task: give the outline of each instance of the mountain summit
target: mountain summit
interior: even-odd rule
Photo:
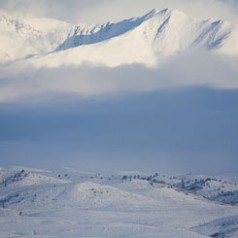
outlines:
[[[233,56],[238,56],[238,25],[222,20],[208,20],[192,19],[184,13],[177,10],[166,9],[159,11],[154,9],[141,17],[136,17],[128,19],[115,23],[108,22],[104,24],[83,24],[71,25],[67,23],[50,19],[17,19],[4,13],[0,13],[0,28],[1,32],[0,45],[0,61],[3,62],[21,59],[25,60],[36,67],[57,67],[63,65],[79,65],[84,62],[106,65],[110,67],[114,67],[125,64],[140,63],[148,66],[152,66],[156,65],[168,57],[190,49],[200,48],[226,55]]]

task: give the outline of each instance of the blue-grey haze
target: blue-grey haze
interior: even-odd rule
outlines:
[[[0,166],[21,165],[43,167],[72,166],[85,170],[126,170],[159,171],[166,173],[186,173],[190,172],[214,174],[228,172],[238,172],[238,112],[237,108],[238,90],[217,90],[206,87],[196,87],[183,89],[165,90],[147,93],[119,94],[117,96],[81,98],[76,96],[60,97],[52,103],[25,103],[3,104],[0,108],[0,149],[1,153]]]

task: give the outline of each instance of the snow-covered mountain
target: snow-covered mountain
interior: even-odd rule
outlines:
[[[62,43],[67,36],[68,32],[71,27],[70,24],[53,19],[49,19],[45,18],[39,19],[16,18],[4,12],[0,12],[0,62],[12,61],[15,60],[29,57],[33,55],[37,55],[52,51],[54,51],[57,46]]]
[[[14,167],[0,170],[0,237],[112,237],[172,237],[183,238],[189,237],[193,238],[210,237],[238,237],[238,211],[237,207],[238,201],[238,191],[237,176],[220,177],[196,176],[192,175],[180,176],[167,176],[157,173],[151,175],[146,173],[134,172],[99,173],[83,172],[68,168],[52,171],[20,167]]]
[[[232,24],[224,20],[203,20],[189,17],[184,13],[177,10],[166,9],[161,11],[154,10],[141,17],[136,17],[116,23],[109,22],[104,24],[81,24],[73,25],[53,19],[17,19],[5,13],[0,13],[0,61],[3,62],[22,59],[36,67],[56,67],[64,65],[79,65],[84,62],[88,62],[113,67],[125,64],[140,63],[149,66],[154,66],[161,62],[168,57],[185,51],[200,48],[216,52],[223,55],[238,56],[238,24]]]

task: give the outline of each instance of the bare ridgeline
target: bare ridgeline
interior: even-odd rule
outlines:
[[[16,167],[0,170],[0,237],[166,237],[175,237],[179,238],[194,237],[238,237],[238,178],[234,175],[229,175],[222,177],[188,175],[184,176],[168,176],[157,173],[151,175],[146,173],[132,172],[102,173],[95,173],[83,172],[68,168],[53,171]]]

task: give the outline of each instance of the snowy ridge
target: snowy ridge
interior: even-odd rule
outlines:
[[[104,24],[100,25],[75,25],[72,29],[64,43],[58,47],[58,50],[64,50],[70,48],[76,47],[82,45],[94,44],[103,41],[122,35],[133,29],[137,27],[145,21],[155,16],[158,12],[157,10],[152,10],[152,11],[141,17],[133,18],[121,21],[122,22],[114,23],[108,22]]]
[[[196,176],[192,175],[180,176],[167,176],[157,173],[152,175],[138,172],[102,173],[78,172],[69,168],[53,171],[16,167],[8,169],[1,168],[0,173],[0,237],[7,237],[116,237],[157,237],[200,238],[204,235],[211,237],[236,237],[238,233],[238,227],[237,218],[238,214],[236,198],[218,202],[210,194],[219,191],[233,192],[238,191],[237,180],[221,177]],[[14,227],[11,225],[14,219]]]
[[[38,54],[42,54],[54,50],[65,38],[70,28],[70,24],[52,19],[40,19],[16,18],[4,12],[0,12],[0,31],[1,35],[0,42],[0,62],[12,61],[23,58]]]
[[[170,194],[180,194],[182,196],[190,194],[192,199],[194,196],[203,197],[211,201],[234,205],[238,204],[238,181],[229,180],[229,177],[225,179],[221,177],[211,177],[202,175],[198,176],[191,175],[181,176],[166,176],[158,173],[151,175],[143,173],[135,172],[114,173],[110,174],[90,173],[72,171],[69,169],[63,169],[57,172],[52,172],[44,170],[19,167],[13,167],[7,170],[5,169],[0,170],[0,184],[2,191],[2,195],[9,192],[11,193],[15,189],[34,188],[48,186],[62,185],[65,191],[62,195],[64,196],[63,200],[67,200],[76,203],[82,200],[88,202],[91,198],[94,199],[107,200],[109,196],[112,203],[116,197],[124,199],[131,199],[135,202],[136,200],[144,202],[143,196],[150,190],[165,189],[164,191],[171,190]]]
[[[198,226],[193,228],[193,230],[199,232],[203,235],[205,235],[209,237],[214,237],[218,238],[229,237],[234,238],[238,236],[238,216],[233,216],[223,219],[218,219],[214,221]]]
[[[1,33],[0,46],[0,61],[3,62],[29,57],[29,55],[35,55],[36,57],[24,60],[27,64],[31,64],[35,67],[58,67],[64,65],[79,65],[85,62],[113,67],[119,66],[125,64],[132,64],[137,63],[149,66],[154,66],[163,61],[169,57],[184,51],[200,48],[216,52],[223,55],[238,56],[238,26],[223,20],[207,20],[193,19],[189,17],[184,13],[177,10],[164,9],[163,11],[153,10],[141,17],[136,17],[116,23],[94,24],[89,25],[85,24],[72,25],[55,20],[45,19],[22,19],[18,20],[8,15],[0,13],[0,29]]]

